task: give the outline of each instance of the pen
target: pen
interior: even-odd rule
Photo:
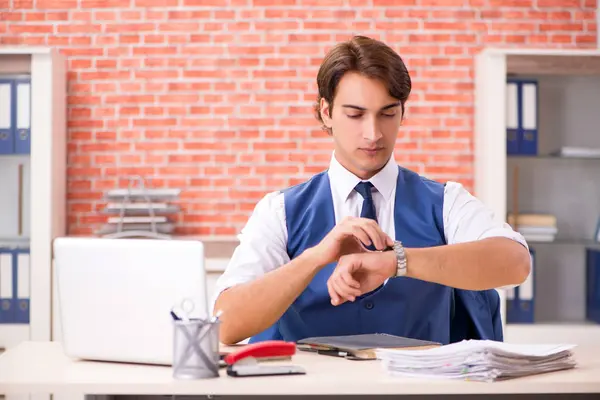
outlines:
[[[170,313],[174,321],[175,320],[180,320],[180,319],[176,314],[175,312],[171,311]]]
[[[348,355],[348,353],[343,351],[333,350],[317,350],[317,352],[318,354],[334,356],[341,357],[347,357]]]
[[[211,318],[210,323],[215,323],[219,321],[219,319],[223,313],[223,311],[222,310],[218,310],[215,315]]]
[[[190,318],[188,317],[188,313],[183,310],[179,307],[173,307],[170,312],[171,315],[174,320],[179,321],[189,322]]]

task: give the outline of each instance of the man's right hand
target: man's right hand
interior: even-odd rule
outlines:
[[[374,245],[377,250],[383,250],[389,246],[393,246],[394,242],[387,234],[383,232],[378,224],[372,219],[356,217],[347,217],[330,231],[320,243],[313,248],[323,265],[338,261],[340,257],[350,254],[366,252],[369,251],[365,246]]]

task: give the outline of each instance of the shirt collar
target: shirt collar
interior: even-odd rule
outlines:
[[[333,152],[328,172],[331,186],[339,198],[345,201],[348,197],[356,185],[362,180],[340,164]],[[396,183],[398,172],[398,168],[392,153],[392,155],[382,170],[368,180],[373,184],[377,191],[383,195],[387,202],[392,195]]]

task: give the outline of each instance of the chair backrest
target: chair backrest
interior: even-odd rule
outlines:
[[[475,340],[488,340],[503,341],[503,332],[500,308],[500,298],[498,292],[494,289],[479,291],[474,291],[459,289],[452,289],[450,336],[450,342],[452,343],[464,340],[474,339]]]

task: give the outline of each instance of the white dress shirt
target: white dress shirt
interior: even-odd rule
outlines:
[[[217,296],[224,290],[235,285],[250,281],[291,261],[287,253],[287,232],[284,202],[284,196],[279,190],[267,194],[258,202],[252,214],[238,237],[240,242],[233,255],[225,271],[217,281],[214,298],[212,299],[211,310]],[[493,213],[459,183],[450,181],[445,185],[443,208],[443,223],[446,242],[450,244],[473,241],[491,237],[508,237],[528,247],[522,235],[512,229],[507,223],[494,221]],[[341,165],[333,154],[328,171],[336,222],[347,216],[360,216],[363,199],[361,195],[352,189],[362,180]],[[394,207],[398,168],[393,156],[383,169],[369,180],[375,186],[372,195],[376,210],[378,223],[383,231],[393,239],[395,238]]]

